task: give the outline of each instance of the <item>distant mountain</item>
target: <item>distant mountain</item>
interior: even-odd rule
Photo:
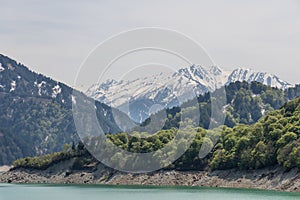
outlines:
[[[72,113],[72,101],[76,101],[76,98],[72,95],[73,91],[71,87],[40,74],[31,71],[23,65],[3,55],[0,55],[0,165],[9,164],[15,159],[26,156],[35,156],[62,150],[64,144],[71,143],[78,140]],[[97,115],[104,131],[106,132],[115,133],[120,131],[114,120],[112,113],[112,108],[102,103],[96,102]],[[120,112],[115,109],[115,113]]]
[[[268,73],[258,72],[248,69],[239,68],[232,71],[224,71],[217,66],[213,66],[209,68],[193,65],[187,68],[183,68],[174,73],[162,73],[152,76],[140,78],[131,81],[123,81],[109,80],[103,83],[93,85],[87,90],[86,94],[91,97],[104,103],[109,104],[114,107],[118,108],[124,112],[128,113],[133,120],[137,122],[141,122],[148,118],[151,113],[149,113],[149,109],[155,104],[159,104],[166,108],[171,108],[179,105],[178,96],[180,96],[181,103],[194,97],[205,93],[214,91],[220,87],[236,81],[259,82],[272,87],[276,87],[280,89],[286,89],[293,86],[287,82],[280,79],[276,76]],[[189,91],[193,89],[196,95],[192,95]]]

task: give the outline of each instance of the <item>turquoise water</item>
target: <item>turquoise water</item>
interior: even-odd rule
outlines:
[[[74,185],[70,186],[54,185],[18,185],[0,184],[0,200],[76,200],[95,200],[93,199],[102,200],[149,200],[220,200],[287,200],[300,200],[300,193],[291,193],[275,192],[255,190],[229,189],[193,187],[151,187],[129,186],[79,186]]]

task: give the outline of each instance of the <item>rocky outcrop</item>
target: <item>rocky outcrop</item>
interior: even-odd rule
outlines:
[[[0,174],[8,171],[12,168],[12,166],[4,165],[5,166],[0,166]]]

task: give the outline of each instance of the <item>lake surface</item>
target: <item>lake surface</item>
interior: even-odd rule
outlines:
[[[0,184],[0,200],[95,200],[136,200],[197,200],[253,200],[300,200],[300,193],[293,193],[275,192],[255,190],[235,189],[208,188],[198,187],[151,187],[129,186],[93,186],[73,185],[69,186],[57,185],[20,185]]]

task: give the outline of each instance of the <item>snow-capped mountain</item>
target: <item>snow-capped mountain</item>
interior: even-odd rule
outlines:
[[[140,122],[148,118],[151,113],[152,106],[158,104],[162,108],[170,108],[196,96],[208,92],[213,91],[218,88],[229,83],[239,81],[245,81],[249,82],[256,81],[274,87],[285,89],[293,85],[285,81],[283,81],[276,76],[268,73],[254,71],[254,70],[239,68],[232,71],[225,71],[216,66],[206,67],[193,65],[187,68],[183,68],[174,73],[162,73],[147,77],[140,78],[133,80],[122,80],[118,81],[114,80],[109,80],[103,83],[95,84],[88,89],[86,93],[88,96],[117,108],[124,112],[128,113],[131,118],[135,121]]]

